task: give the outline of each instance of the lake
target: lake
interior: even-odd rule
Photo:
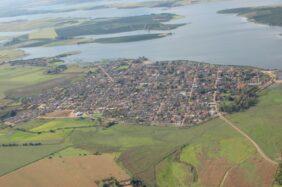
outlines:
[[[81,53],[77,55],[67,57],[66,59],[69,63],[76,62],[89,62],[104,59],[127,58],[136,58],[144,55],[152,60],[164,60],[185,59],[208,62],[217,64],[236,65],[247,65],[268,68],[275,68],[282,69],[282,37],[278,35],[282,33],[282,27],[273,27],[252,23],[241,17],[229,14],[217,14],[218,10],[241,7],[254,6],[281,4],[282,0],[232,0],[228,1],[219,1],[196,4],[172,8],[148,8],[126,9],[115,9],[115,8],[84,11],[78,11],[63,13],[35,15],[30,17],[32,19],[44,17],[90,17],[95,18],[104,17],[127,16],[166,12],[178,14],[185,17],[173,22],[186,23],[188,24],[173,31],[173,35],[164,38],[152,40],[127,43],[109,44],[90,44],[65,46],[25,48],[24,50],[30,55],[27,58],[54,56],[60,53],[79,50]],[[130,32],[129,34],[142,33],[147,33],[146,31]],[[2,20],[13,19],[17,18],[2,18]],[[113,36],[126,35],[122,33]]]

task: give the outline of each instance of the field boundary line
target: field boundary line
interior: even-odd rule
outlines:
[[[14,172],[20,169],[32,164],[41,160],[47,157],[52,155],[53,154],[57,153],[67,148],[72,146],[73,145],[69,145],[53,152],[43,156],[33,161],[27,163],[21,166],[10,171],[3,173],[5,174],[0,175],[0,178],[4,176]]]

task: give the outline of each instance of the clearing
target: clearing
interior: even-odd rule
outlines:
[[[115,157],[114,155],[106,154],[101,155],[93,155],[78,157],[71,157],[44,159],[11,173],[0,178],[0,186],[4,186],[15,187],[19,186],[24,187],[28,187],[37,186],[46,187],[50,186],[50,181],[52,181],[52,186],[55,187],[65,186],[72,187],[81,186],[88,187],[99,186],[94,182],[100,181],[106,178],[113,177],[117,178],[119,180],[126,180],[130,178],[114,161]]]

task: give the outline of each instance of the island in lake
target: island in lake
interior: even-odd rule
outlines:
[[[248,20],[263,24],[274,26],[282,26],[282,6],[270,6],[266,7],[253,7],[239,8],[222,10],[217,13],[228,14],[237,14],[240,16],[246,17]]]

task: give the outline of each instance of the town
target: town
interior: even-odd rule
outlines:
[[[157,125],[191,126],[202,123],[218,115],[218,105],[221,111],[226,112],[232,112],[254,105],[256,96],[254,90],[270,83],[273,78],[260,68],[218,65],[181,60],[152,62],[143,56],[142,58],[136,59],[122,59],[111,61],[107,63],[99,63],[92,65],[91,69],[85,74],[83,78],[68,85],[47,90],[40,94],[35,96],[25,97],[22,101],[22,109],[9,118],[5,119],[5,124],[17,124],[35,118],[42,116],[55,111],[74,111],[75,117],[91,117],[95,113],[101,113],[103,117],[129,123]]]

